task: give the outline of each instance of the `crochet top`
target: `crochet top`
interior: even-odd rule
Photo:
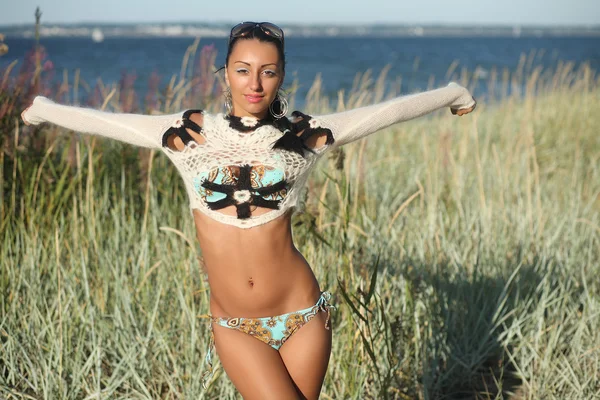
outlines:
[[[32,105],[23,115],[25,121],[34,125],[44,122],[49,122],[75,131],[103,136],[139,146],[160,149],[175,165],[185,184],[191,211],[196,209],[215,220],[242,228],[249,228],[269,222],[296,205],[311,169],[323,154],[330,149],[352,142],[395,123],[412,119],[441,108],[466,109],[476,104],[468,90],[452,81],[447,87],[403,96],[377,104],[337,113],[312,117],[298,112],[293,113],[295,120],[260,120],[250,117],[239,118],[193,110],[183,111],[175,114],[154,116],[105,112],[87,108],[61,105],[41,96],[35,98]],[[306,142],[314,134],[326,135],[326,144],[317,148],[310,148]],[[167,143],[174,135],[180,136],[185,146],[181,151],[170,148]],[[203,124],[199,126],[189,118],[195,112],[202,113]],[[226,215],[219,210],[234,205],[238,215]],[[268,212],[258,215],[251,215],[255,207],[269,208]],[[192,138],[190,131],[198,132],[204,140],[201,144]]]

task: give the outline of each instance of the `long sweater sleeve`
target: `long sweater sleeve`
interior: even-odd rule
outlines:
[[[138,146],[152,148],[160,148],[162,144],[162,136],[167,129],[175,124],[181,118],[183,113],[156,116],[107,112],[81,107],[60,105],[42,96],[37,96],[23,115],[24,120],[33,125],[47,122],[75,131],[114,139]]]
[[[314,117],[319,122],[319,125],[332,131],[334,142],[332,147],[340,146],[359,139],[393,124],[413,119],[424,115],[444,107],[449,107],[455,109],[466,109],[474,106],[476,102],[467,89],[451,81],[446,87],[414,94],[401,96],[388,101],[373,105],[342,112]]]

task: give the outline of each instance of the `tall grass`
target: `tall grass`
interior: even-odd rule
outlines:
[[[576,71],[571,63],[561,63],[553,72],[527,68],[527,55],[518,70],[490,74],[489,88],[527,88],[500,93],[500,101],[479,102],[476,112],[458,119],[446,111],[389,128],[323,159],[308,184],[305,211],[294,218],[296,244],[310,262],[322,287],[333,291],[338,308],[333,314],[334,340],[331,361],[322,392],[322,399],[590,399],[600,397],[600,285],[600,136],[600,81],[586,64]],[[93,137],[67,133],[55,127],[25,127],[17,121],[20,108],[26,101],[22,86],[3,86],[2,98],[13,101],[11,110],[2,116],[0,240],[0,397],[11,399],[236,399],[236,391],[219,366],[213,384],[204,392],[200,386],[208,335],[205,315],[208,310],[208,290],[182,184],[166,156]],[[121,111],[168,112],[193,107],[217,111],[219,82],[211,73],[214,48],[199,53],[195,42],[185,56],[181,71],[163,89],[155,82],[144,99],[145,110],[136,110],[131,96],[138,96],[125,81],[113,86],[96,85],[97,107]],[[329,112],[376,102],[397,94],[384,89],[386,69],[374,80],[370,71],[358,76],[352,89],[333,99],[325,97],[317,78],[305,101],[310,112]],[[473,89],[478,83],[468,71],[455,72],[452,65],[447,76]],[[76,93],[76,81],[66,76],[58,93]]]

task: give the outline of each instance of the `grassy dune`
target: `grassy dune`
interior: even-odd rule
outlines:
[[[296,244],[310,262],[322,287],[332,290],[338,310],[333,313],[334,345],[322,399],[587,399],[600,398],[600,167],[600,80],[586,67],[576,71],[566,62],[551,74],[538,69],[490,75],[489,86],[503,88],[526,81],[526,92],[479,104],[475,112],[458,119],[446,109],[428,117],[396,125],[324,158],[310,179],[303,213],[295,215]],[[32,128],[14,124],[2,132],[0,238],[0,399],[235,399],[237,394],[218,363],[214,381],[206,392],[200,387],[207,341],[208,290],[182,184],[166,156],[95,137],[76,135],[51,126]],[[383,81],[364,73],[348,93],[340,93],[337,108],[352,108],[394,95],[383,90]],[[157,108],[164,113],[194,102],[185,60],[181,75],[174,78]],[[317,79],[307,99],[309,112],[330,111]],[[116,88],[104,87],[101,107],[119,110],[125,94]],[[203,97],[202,108],[216,110],[220,100]],[[455,78],[472,88],[474,84],[464,72]]]

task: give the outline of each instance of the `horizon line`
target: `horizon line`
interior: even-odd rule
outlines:
[[[600,29],[600,23],[592,24],[582,23],[578,24],[568,23],[518,23],[500,22],[488,23],[456,22],[425,22],[421,23],[417,22],[322,22],[307,23],[286,22],[279,22],[277,23],[285,26],[310,27],[357,27],[372,26],[391,27],[447,27],[466,28],[470,27],[479,28],[501,28],[505,27],[536,28],[593,28]],[[67,26],[84,25],[119,25],[123,26],[128,25],[206,25],[210,26],[219,25],[228,25],[235,24],[238,22],[224,21],[139,21],[119,22],[101,21],[55,22],[51,21],[45,22],[41,22],[40,26],[49,25],[63,25]],[[0,24],[0,28],[14,27],[35,26],[35,22],[21,22],[17,23]]]

